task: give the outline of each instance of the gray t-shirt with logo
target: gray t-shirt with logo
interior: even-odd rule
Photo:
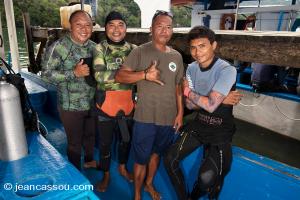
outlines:
[[[150,42],[140,46],[133,50],[125,60],[124,65],[135,71],[142,71],[149,67],[152,61],[157,60],[157,67],[160,71],[160,80],[164,82],[164,85],[162,86],[154,82],[143,80],[137,82],[138,99],[134,117],[136,121],[147,123],[153,123],[157,125],[173,125],[177,114],[176,91],[176,85],[180,83],[183,77],[184,68],[181,54],[175,50],[171,48],[170,52],[161,52],[155,48],[152,42]]]
[[[218,58],[213,65],[208,68],[203,70],[199,67],[199,63],[195,61],[188,66],[186,73],[186,77],[189,82],[189,87],[195,92],[203,96],[208,96],[211,91],[215,91],[220,93],[225,96],[228,95],[232,87],[236,81],[236,75],[237,73],[235,67],[226,61]]]

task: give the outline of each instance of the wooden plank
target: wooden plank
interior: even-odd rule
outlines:
[[[287,66],[300,68],[300,33],[292,32],[283,32],[270,31],[266,32],[226,31],[216,31],[216,38],[218,43],[218,47],[216,51],[217,55],[223,58],[233,60],[237,60],[249,62],[253,62],[283,66]],[[189,50],[186,38],[187,31],[175,31],[170,44],[182,54],[185,62],[191,61]],[[127,40],[139,44],[149,40],[145,35],[149,35],[144,31],[136,33],[127,32]]]
[[[25,34],[25,38],[27,50],[29,58],[28,72],[29,71],[35,73],[39,72],[37,71],[36,70],[36,65],[35,61],[34,46],[33,41],[30,24],[30,20],[29,13],[22,13],[23,17],[24,28]]]
[[[220,31],[215,31],[218,44],[218,47],[216,51],[217,55],[223,58],[233,60],[237,60],[249,62],[255,62],[283,66],[288,66],[298,68],[300,68],[300,32],[289,32],[279,31],[281,32],[271,31],[264,32],[258,31]],[[174,29],[174,34],[169,44],[179,51],[183,56],[184,62],[188,64],[192,61],[189,50],[186,38],[190,28],[183,28],[179,29]],[[151,37],[150,36],[149,29],[139,29],[135,28],[133,29],[129,28],[127,32],[126,39],[128,41],[138,45],[150,41]],[[104,30],[105,29],[102,28],[94,30],[92,38],[97,43],[104,39],[105,39]],[[33,31],[33,35],[38,39],[38,36],[48,37],[48,29],[39,29]],[[63,35],[60,29],[55,29],[57,32],[57,36]]]
[[[267,64],[271,64],[279,66],[287,66],[300,68],[300,33],[286,32],[254,32],[252,33],[245,33],[221,34],[217,34],[217,39],[219,46],[217,53],[222,57],[226,59],[240,60],[242,61],[262,63]]]
[[[48,37],[48,33],[49,29],[48,28],[32,27],[32,37],[35,38],[46,38]]]

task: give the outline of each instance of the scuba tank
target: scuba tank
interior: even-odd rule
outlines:
[[[3,75],[0,79],[0,160],[5,161],[10,161],[20,159],[24,157],[28,154],[28,150],[23,119],[20,100],[19,92],[17,88],[11,84],[7,83]]]

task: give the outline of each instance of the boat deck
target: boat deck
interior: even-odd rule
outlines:
[[[300,170],[270,159],[261,155],[255,154],[235,146],[233,149],[234,156],[231,171],[226,178],[224,186],[219,199],[290,199],[295,199],[300,193]],[[101,199],[133,199],[133,184],[128,182],[119,175],[117,168],[116,156],[114,154],[111,169],[111,181],[107,191],[104,193],[100,193],[94,190],[95,194]],[[238,121],[237,125],[238,131],[235,138],[234,144],[244,147],[248,145],[254,150],[264,152],[262,147],[266,148],[279,145],[277,142],[281,141],[281,145],[287,142],[282,138],[276,140],[267,145],[260,143],[267,140],[268,131],[261,129],[261,134],[248,138],[244,135],[240,135],[241,128],[250,128],[249,125],[244,126],[244,122]],[[202,149],[200,148],[183,161],[184,171],[187,178],[187,183],[190,190],[191,190],[198,168],[197,167],[202,156]],[[168,177],[162,164],[160,164],[154,183],[164,199],[176,199],[175,193],[170,186]],[[65,156],[65,140],[61,140],[65,137],[61,127],[57,127],[57,121],[53,121],[49,124],[49,118],[42,117],[42,120],[46,120],[49,127],[54,122],[52,128],[48,127],[49,134],[46,137],[53,145],[59,147],[60,152]],[[103,173],[95,169],[87,169],[82,172],[94,186],[102,177]],[[289,146],[290,152],[295,146],[290,143],[278,149],[269,155],[274,156],[274,152],[279,152]],[[279,153],[278,159],[289,159],[293,160],[293,158],[285,158],[289,151]],[[147,192],[143,192],[143,199],[147,200],[151,199]],[[130,170],[132,170],[132,158],[128,164]],[[98,150],[95,148],[95,158],[98,159]],[[243,140],[246,140],[248,144],[243,143]],[[254,145],[250,145],[253,141]],[[245,134],[250,133],[246,131]],[[256,147],[261,146],[261,148]]]
[[[255,153],[262,155],[286,164],[300,169],[300,153],[299,155],[300,149],[300,141],[277,133],[270,130],[247,122],[242,120],[236,119],[236,124],[237,130],[235,135],[233,139],[233,143],[234,145]]]
[[[23,200],[31,198],[34,199],[70,199],[75,200],[86,199],[95,200],[99,198],[92,192],[92,187],[88,179],[85,177],[73,166],[43,137],[37,132],[30,132],[26,134],[28,149],[28,155],[18,160],[6,162],[0,160],[0,200],[5,200],[9,199],[18,200]]]
[[[289,138],[280,136],[262,128],[237,120],[237,132],[234,139],[233,158],[232,168],[225,180],[224,187],[220,195],[220,200],[235,199],[297,199],[300,195],[300,169],[296,168],[300,166],[298,151],[300,147],[300,142]],[[62,126],[57,117],[56,106],[52,100],[56,98],[50,87],[46,85],[40,84],[41,88],[47,88],[48,93],[43,90],[39,93],[36,90],[34,98],[41,97],[37,102],[37,110],[39,111],[41,120],[48,130],[48,134],[44,137],[66,158],[66,137]],[[101,193],[94,191],[97,196],[101,199],[133,199],[133,184],[126,181],[118,174],[116,161],[114,152],[111,170],[111,181],[107,192]],[[202,155],[202,149],[199,148],[184,160],[182,164],[187,180],[187,184],[190,191],[197,174],[198,168]],[[160,164],[154,183],[158,190],[161,194],[163,199],[176,199],[175,193],[170,185],[168,177],[162,164]],[[82,174],[94,185],[102,178],[102,172],[92,169],[82,170]],[[131,158],[128,164],[129,170],[132,170],[133,162]],[[144,192],[143,199],[151,199],[149,195]],[[95,147],[95,158],[98,159],[98,151]],[[38,79],[28,83],[34,84],[38,83]],[[265,156],[281,161],[280,162],[270,159]],[[281,163],[286,161],[289,165]],[[249,151],[260,153],[256,154]]]
[[[221,199],[290,199],[300,195],[300,170],[270,159],[266,157],[252,153],[236,146],[233,149],[234,157],[231,171],[227,177],[220,198]],[[253,132],[253,126],[241,121],[237,120],[237,132],[234,141],[234,145],[239,145],[244,148],[249,146],[250,150],[258,151],[264,154],[268,148],[273,149],[272,146],[279,146],[279,141],[282,146],[273,151],[270,155],[275,157],[275,153],[281,152],[277,158],[290,162],[296,161],[295,165],[300,165],[299,159],[295,160],[296,156],[292,156],[286,157],[293,148],[296,153],[299,147],[299,142],[293,143],[285,138],[280,137],[273,141],[269,139],[274,137],[270,131],[255,127],[254,129],[260,130],[260,134],[253,135],[249,137],[249,131],[245,131],[251,129],[251,135]],[[133,199],[133,184],[128,182],[119,175],[117,168],[116,156],[114,154],[111,169],[111,181],[107,191],[104,193],[100,193],[94,190],[95,194],[101,199]],[[62,126],[58,121],[48,116],[41,116],[41,120],[44,121],[49,132],[46,138],[66,159],[65,149],[66,141]],[[176,199],[175,193],[170,186],[168,177],[162,164],[161,163],[156,177],[154,183],[164,199]],[[190,190],[195,178],[195,172],[197,172],[197,167],[202,156],[202,149],[198,148],[193,154],[183,161],[184,172],[188,178],[187,183]],[[88,169],[81,171],[89,180],[94,186],[102,177],[103,173],[95,169]],[[147,200],[151,199],[147,192],[143,192],[143,199]],[[130,170],[132,170],[132,158],[128,164]],[[95,147],[95,158],[98,159],[98,151]],[[270,142],[267,146],[266,141]]]

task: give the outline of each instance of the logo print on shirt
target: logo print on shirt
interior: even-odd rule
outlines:
[[[115,61],[118,65],[121,65],[123,61],[122,58],[116,58]]]
[[[170,62],[169,65],[169,69],[173,72],[175,72],[177,67],[175,63],[174,62]]]
[[[117,58],[115,58],[114,62],[110,62],[109,64],[109,62],[105,65],[107,65],[107,69],[110,70],[115,70],[119,69],[120,65],[123,63],[123,59],[119,57]]]

